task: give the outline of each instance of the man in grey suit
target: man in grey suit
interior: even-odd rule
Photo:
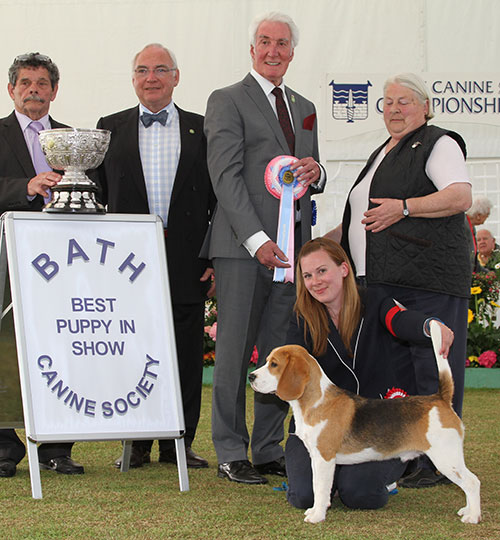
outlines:
[[[213,393],[212,436],[218,460],[218,476],[238,482],[250,484],[267,483],[266,474],[285,475],[284,453],[280,444],[284,437],[283,423],[289,406],[274,396],[255,395],[255,415],[251,446],[253,465],[248,461],[249,436],[245,416],[245,393],[247,368],[253,347],[257,343],[260,366],[274,346],[283,345],[295,297],[295,289],[292,283],[273,282],[274,267],[285,268],[291,266],[276,242],[279,208],[279,201],[267,191],[264,181],[264,172],[269,161],[280,155],[293,155],[300,159],[293,166],[294,173],[309,189],[301,199],[295,229],[295,243],[297,248],[311,237],[311,193],[321,192],[326,177],[319,163],[316,117],[314,104],[283,85],[283,78],[293,57],[298,38],[298,30],[291,18],[281,13],[270,13],[255,20],[250,28],[251,54],[253,69],[241,82],[213,92],[208,101],[205,122],[208,147],[208,166],[218,205],[207,239],[209,257],[213,259],[217,285],[218,327]]]
[[[42,157],[42,163],[36,159],[35,143],[42,152],[38,140],[38,131],[44,129],[68,127],[53,120],[49,115],[50,104],[55,99],[58,90],[59,70],[49,57],[36,53],[29,53],[16,57],[9,70],[8,92],[14,103],[15,110],[7,117],[0,119],[0,213],[11,210],[25,210],[36,211],[41,210],[44,204],[44,199],[49,197],[49,190],[61,180],[61,175],[51,169]],[[74,443],[44,443],[37,448],[41,468],[56,471],[63,474],[84,474],[84,467],[71,459],[71,450]],[[12,477],[16,472],[16,466],[25,455],[25,447],[13,429],[0,429],[0,477]]]

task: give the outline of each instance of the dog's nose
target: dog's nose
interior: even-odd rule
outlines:
[[[256,376],[253,372],[248,375],[248,378],[251,383],[252,382],[255,380]]]

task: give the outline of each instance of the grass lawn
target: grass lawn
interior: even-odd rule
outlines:
[[[176,466],[157,463],[157,444],[154,448],[151,465],[121,473],[110,465],[122,450],[118,442],[78,443],[73,448],[73,458],[85,465],[85,475],[70,477],[47,471],[41,471],[43,500],[32,500],[27,458],[20,463],[15,478],[0,478],[0,539],[199,539],[234,540],[238,539],[427,540],[500,540],[500,439],[499,418],[500,390],[467,389],[465,397],[464,420],[467,430],[465,448],[466,464],[482,481],[483,522],[478,525],[463,525],[455,512],[465,504],[464,493],[455,484],[424,490],[401,489],[399,493],[391,497],[386,508],[375,511],[354,511],[345,509],[337,498],[324,523],[313,525],[304,523],[302,512],[289,506],[283,492],[274,490],[283,481],[277,477],[270,477],[270,484],[263,486],[245,486],[217,478],[215,453],[211,442],[210,427],[211,386],[204,386],[202,419],[194,449],[209,460],[210,469],[189,471],[190,492],[180,493]],[[251,390],[247,397],[252,401]]]

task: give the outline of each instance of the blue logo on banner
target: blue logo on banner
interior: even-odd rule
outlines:
[[[368,87],[373,86],[368,80],[366,84],[336,84],[333,79],[329,85],[332,86],[332,114],[334,119],[339,120],[345,120],[349,123],[353,123],[356,120],[365,120],[368,116]]]

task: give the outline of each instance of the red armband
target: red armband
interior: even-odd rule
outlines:
[[[385,322],[386,326],[389,331],[393,336],[397,337],[392,327],[392,322],[396,314],[403,310],[399,307],[397,306],[393,306],[388,312],[385,317]]]

